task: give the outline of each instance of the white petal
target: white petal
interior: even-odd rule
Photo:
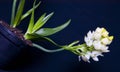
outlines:
[[[108,48],[110,47],[103,45],[101,45],[101,49],[99,49],[103,52],[109,52]]]
[[[108,47],[103,48],[101,49],[103,53],[104,52],[110,52],[110,50],[108,50]]]
[[[95,41],[94,40],[93,45],[96,50],[100,50],[101,49],[101,45],[102,45],[100,41]]]
[[[94,51],[91,53],[91,57],[94,57],[92,58],[99,56],[103,56],[102,53],[103,52],[98,51]]]
[[[90,62],[88,58],[86,56],[82,56],[82,60],[86,62]]]
[[[85,35],[84,40],[86,42],[88,42],[88,39]]]
[[[95,61],[99,61],[98,56],[103,56],[101,52],[99,51],[93,51],[91,55],[92,59]]]
[[[105,50],[102,52],[110,52],[110,50]]]
[[[96,32],[94,34],[94,39],[99,40],[100,40],[102,35],[100,33]]]
[[[91,45],[92,47],[93,41],[94,40],[89,39],[91,38],[85,37],[84,39],[86,43],[86,45],[90,47]]]
[[[98,27],[97,27],[95,31],[95,32],[100,33],[102,33],[102,28]]]
[[[111,42],[108,38],[104,38],[100,41],[104,44],[107,45],[111,43]]]
[[[83,61],[87,62],[91,62],[89,60],[90,58],[91,54],[92,53],[88,52],[84,55],[82,55],[82,57]]]
[[[104,31],[102,34],[103,37],[107,37],[109,34],[109,32],[108,31]]]
[[[91,37],[92,36],[92,32],[90,30],[87,34],[88,38],[90,36]]]
[[[90,59],[91,53],[92,52],[87,52],[87,54],[85,55],[87,59]]]
[[[95,61],[99,61],[98,57],[93,57],[92,59]]]
[[[87,46],[90,46],[88,47],[92,46],[93,42],[94,41],[90,41],[87,43]]]

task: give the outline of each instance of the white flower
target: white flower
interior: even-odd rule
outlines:
[[[99,27],[97,27],[95,32],[100,33],[102,33],[102,29]]]
[[[107,39],[109,38],[104,38],[100,41],[105,45],[107,45],[111,43],[111,40]]]
[[[98,56],[103,56],[101,52],[99,51],[92,51],[91,56],[94,61],[99,61]]]
[[[99,27],[94,31],[90,31],[86,34],[88,35],[84,37],[84,39],[85,43],[77,45],[76,47],[75,44],[73,43],[71,43],[75,45],[70,46],[70,44],[67,49],[68,50],[78,55],[79,61],[81,61],[81,59],[86,62],[89,62],[90,64],[90,58],[91,58],[95,61],[99,61],[98,56],[103,56],[102,53],[111,52],[107,49],[109,49],[108,45],[112,42],[113,38],[113,36],[109,36],[109,32],[104,28],[99,28]]]
[[[93,42],[94,41],[89,38],[86,37],[84,38],[87,45],[87,46],[91,47],[89,46],[92,46]]]
[[[96,50],[100,50],[102,47],[102,45],[100,41],[95,41],[94,40],[93,45]]]
[[[93,36],[94,34],[94,39],[99,40],[100,40],[100,39],[102,35],[100,33],[94,32]]]
[[[81,61],[81,57],[83,61],[91,63],[90,62],[90,58],[91,58],[95,61],[99,61],[98,56],[103,56],[101,51],[91,51],[93,52],[88,51],[87,53],[86,51],[86,54],[79,56],[78,55],[79,61]]]
[[[94,31],[93,32],[89,31],[87,35],[87,37],[86,35],[84,39],[85,41],[87,46],[89,47],[93,46],[95,50],[98,50],[104,52],[109,52],[108,48],[107,44],[108,45],[112,42],[113,38],[113,36],[108,36],[109,32],[108,34],[108,30],[107,32],[105,28],[101,28],[97,27],[98,28]]]
[[[94,41],[93,45],[96,51],[97,50],[104,52],[109,52],[108,48],[109,47],[103,44],[99,41]]]
[[[88,51],[86,54],[81,56],[83,61],[87,62],[91,62],[89,61],[91,54],[92,53]]]
[[[101,38],[102,34],[102,29],[98,27],[97,28],[93,34],[94,35],[94,39],[99,40]]]
[[[85,55],[81,55],[82,59],[86,62],[91,62],[89,61],[90,57],[95,61],[99,61],[98,56],[103,56],[102,53],[107,52],[109,52],[108,48],[110,48],[106,45],[108,45],[112,42],[113,38],[113,36],[109,36],[109,32],[104,28],[100,28],[98,27],[95,31],[91,32],[90,30],[87,35],[87,37],[86,35],[84,39],[87,46],[86,48],[88,48],[88,50]]]
[[[109,33],[105,28],[103,28],[97,27],[96,31],[95,32],[100,34],[104,37],[107,37]]]
[[[88,46],[90,46],[88,47],[92,46],[93,40],[93,35],[91,31],[89,31],[86,38],[86,35],[84,39],[87,45]]]

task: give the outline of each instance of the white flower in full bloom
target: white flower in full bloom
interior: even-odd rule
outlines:
[[[93,49],[89,51],[88,49],[89,53],[88,55],[88,52],[86,52],[86,56],[85,54],[82,59],[85,61],[89,62],[88,58],[89,59],[91,59],[86,57],[90,57],[95,61],[99,61],[98,56],[103,56],[102,53],[107,52],[109,52],[108,48],[110,48],[106,45],[108,45],[112,42],[113,38],[113,36],[109,36],[109,32],[104,28],[100,28],[98,27],[95,31],[91,32],[90,30],[87,35],[87,37],[86,35],[84,39],[85,41],[85,42],[89,49],[91,48]]]
[[[79,62],[82,58],[83,61],[91,63],[90,62],[91,57],[94,61],[99,61],[98,56],[103,56],[103,52],[104,53],[110,52],[108,45],[112,42],[113,38],[113,36],[109,36],[109,32],[104,28],[97,27],[95,31],[90,31],[86,34],[88,35],[84,37],[84,39],[85,43],[76,45],[78,42],[74,42],[67,46],[65,46],[65,49],[70,51],[80,56],[78,56],[79,58]]]
[[[108,36],[109,32],[108,34],[108,30],[107,32],[105,28],[100,28],[98,27],[95,31],[91,32],[90,30],[88,33],[86,37],[85,35],[85,40],[86,44],[88,47],[92,46],[95,48],[93,49],[99,50],[105,52],[109,52],[109,50],[107,50],[108,48],[107,44],[108,45],[112,42],[113,36]],[[89,36],[90,36],[90,37],[89,38]]]

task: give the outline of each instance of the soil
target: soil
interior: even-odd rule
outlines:
[[[20,30],[16,28],[11,27],[10,25],[5,22],[0,20],[0,24],[1,24],[7,28],[12,32],[20,39],[27,44],[27,45],[32,46],[32,42],[30,40],[26,40],[24,37],[24,35],[21,30]]]

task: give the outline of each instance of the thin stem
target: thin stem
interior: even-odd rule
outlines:
[[[45,52],[52,53],[61,51],[65,50],[63,48],[52,50],[46,49],[43,47],[37,44],[33,43],[33,47],[35,47]]]
[[[10,24],[12,27],[14,19],[15,15],[16,4],[17,0],[15,0],[13,2],[12,11],[11,18],[11,22]]]
[[[78,43],[79,43],[79,41],[75,41],[68,46],[69,47],[70,47]]]

